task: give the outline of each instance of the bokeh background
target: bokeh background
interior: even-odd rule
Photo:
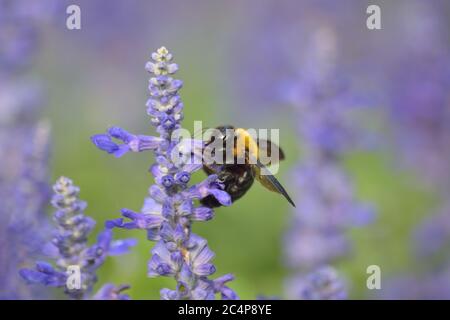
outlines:
[[[192,129],[194,120],[201,120],[207,126],[230,124],[246,128],[280,128],[280,143],[287,156],[277,177],[294,194],[296,203],[302,203],[302,192],[296,180],[299,166],[310,149],[303,129],[311,120],[320,106],[321,92],[329,92],[328,84],[346,78],[350,99],[342,100],[339,94],[329,99],[337,103],[331,120],[344,121],[339,114],[348,112],[348,105],[358,104],[356,116],[345,120],[346,135],[330,143],[345,145],[332,162],[351,180],[354,201],[370,206],[372,218],[364,226],[339,228],[352,248],[329,262],[346,281],[350,298],[449,298],[445,243],[450,223],[450,211],[445,209],[450,164],[449,40],[448,36],[450,7],[446,0],[360,1],[287,1],[253,0],[237,1],[173,0],[157,1],[79,0],[55,2],[45,10],[47,17],[33,20],[33,44],[19,44],[11,55],[21,61],[20,50],[34,50],[24,77],[40,85],[43,104],[35,119],[45,119],[50,131],[50,147],[48,184],[64,174],[81,187],[81,197],[88,202],[87,213],[97,221],[96,233],[100,231],[105,220],[119,217],[121,208],[139,209],[153,180],[147,169],[153,161],[151,153],[130,154],[118,160],[96,150],[89,137],[115,124],[137,133],[155,134],[145,113],[148,75],[143,68],[151,52],[163,45],[173,53],[180,69],[176,76],[185,82],[181,94],[185,107],[184,127]],[[242,298],[284,297],[289,277],[299,271],[286,262],[286,232],[291,232],[297,212],[281,197],[255,184],[246,196],[228,208],[218,208],[214,220],[194,225],[194,231],[207,239],[216,256],[214,260],[218,274],[233,273],[237,279],[230,285]],[[145,231],[115,231],[117,237],[136,237],[140,242],[128,256],[110,258],[100,270],[98,286],[107,282],[131,284],[129,295],[135,299],[158,299],[160,288],[175,286],[172,278],[146,278],[147,263],[153,243],[146,240]],[[81,6],[82,30],[67,30],[65,8],[70,4]],[[366,9],[370,3],[381,6],[382,30],[368,30]],[[382,289],[369,291],[366,286],[368,265],[379,265],[382,271]],[[31,141],[26,139],[19,144],[2,145],[1,158],[5,159]],[[2,64],[10,63],[5,39],[1,39]],[[12,132],[5,119],[1,138],[8,141]],[[420,256],[423,245],[432,251],[433,259]],[[0,96],[14,95],[6,85],[1,85]],[[31,1],[22,1],[26,10],[32,8]],[[9,100],[0,101],[0,110],[5,109]],[[199,171],[194,181],[199,181],[205,176]],[[323,249],[311,240],[310,248]],[[305,88],[315,85],[314,93]],[[308,98],[309,108],[301,105]],[[4,120],[8,111],[1,111]]]

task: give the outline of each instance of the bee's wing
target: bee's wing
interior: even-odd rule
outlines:
[[[254,168],[254,173],[255,177],[263,186],[269,190],[282,194],[293,207],[295,207],[295,204],[279,181],[275,178],[265,166],[258,161]]]
[[[285,159],[285,155],[282,149],[276,144],[269,140],[262,139],[258,139],[257,141],[258,147],[258,153],[259,153],[258,157],[261,158],[261,155],[264,155],[270,158],[271,158],[272,154],[272,152],[278,152],[278,159],[272,159],[270,160],[275,160],[268,164],[269,165]]]
[[[199,130],[195,131],[193,136],[195,137],[199,135],[200,135],[202,139],[205,137],[203,137],[206,131],[210,129],[210,127],[205,127],[203,128],[202,126],[201,130]]]

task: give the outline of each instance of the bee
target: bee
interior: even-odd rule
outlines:
[[[277,145],[269,140],[258,139],[257,141],[244,129],[228,125],[220,126],[216,128],[220,135],[212,136],[209,140],[205,142],[204,151],[211,147],[217,138],[220,140],[214,144],[222,144],[224,148],[217,148],[215,152],[221,152],[225,157],[226,147],[231,144],[232,148],[233,161],[222,164],[218,164],[215,162],[203,163],[203,169],[207,175],[216,174],[219,180],[223,185],[225,190],[230,196],[233,202],[241,198],[251,187],[256,179],[266,188],[271,191],[276,192],[284,196],[289,203],[295,207],[295,204],[281,184],[260,161],[260,155],[264,150],[269,158],[273,151],[278,151],[280,161],[285,158],[284,153]],[[209,195],[200,201],[205,206],[212,208],[222,206],[213,195]],[[240,155],[244,159],[243,163],[236,161]],[[244,141],[242,148],[238,148],[239,141]],[[255,160],[253,165],[249,160],[252,155]]]

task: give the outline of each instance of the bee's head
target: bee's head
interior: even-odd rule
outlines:
[[[229,135],[231,131],[232,134],[233,133],[235,128],[234,126],[230,125],[222,125],[224,126],[219,126],[215,128],[220,131],[222,133],[224,141]]]

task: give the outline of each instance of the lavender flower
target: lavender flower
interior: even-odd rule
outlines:
[[[349,0],[338,2],[331,0],[307,0],[305,1],[263,1],[246,1],[247,6],[244,25],[237,34],[229,53],[237,63],[232,63],[227,71],[232,73],[232,77],[241,80],[235,82],[233,89],[240,94],[237,103],[240,114],[245,114],[246,109],[254,120],[255,105],[260,116],[272,116],[271,107],[284,108],[280,101],[280,96],[284,96],[286,87],[297,81],[310,71],[316,73],[336,64],[345,65],[346,75],[349,69],[359,62],[360,53],[370,49],[369,41],[363,41],[367,36],[364,29],[358,27],[361,23],[359,13],[364,12],[367,7],[366,3],[356,0]],[[338,52],[346,51],[336,60],[326,60],[321,57],[328,54],[335,49],[336,44],[342,45]],[[351,59],[351,66],[346,60]],[[319,53],[317,46],[321,47]],[[318,64],[315,60],[320,60]]]
[[[382,298],[419,299],[449,299],[450,295],[448,282],[449,276],[450,258],[446,250],[450,237],[449,191],[450,183],[450,128],[448,124],[450,120],[450,106],[448,98],[448,89],[450,85],[450,70],[448,60],[450,49],[446,40],[448,36],[448,28],[446,18],[444,14],[446,3],[438,1],[430,2],[413,1],[407,3],[409,7],[408,20],[413,16],[416,22],[413,29],[401,29],[403,42],[391,60],[392,67],[386,74],[386,82],[389,87],[387,91],[389,100],[389,115],[391,115],[393,139],[398,162],[415,172],[427,186],[439,194],[438,207],[413,230],[412,242],[415,271],[405,275],[392,277],[382,294]]]
[[[0,172],[0,196],[2,203],[0,210],[0,299],[39,298],[47,297],[45,293],[38,289],[30,291],[23,283],[17,273],[17,269],[32,258],[40,255],[42,246],[45,242],[45,235],[48,229],[45,212],[48,196],[47,179],[48,175],[47,168],[49,137],[49,129],[47,123],[39,123],[32,127],[9,127],[8,133],[12,134],[12,138],[4,139],[0,135],[0,146],[3,150],[11,150],[3,158],[2,168]],[[4,149],[7,143],[26,143],[26,145],[16,149]],[[0,134],[4,132],[2,127]]]
[[[448,205],[439,211],[428,217],[418,225],[413,234],[414,262],[415,270],[391,277],[377,297],[384,299],[450,299],[450,257],[446,251],[446,247],[450,239],[450,231],[449,227],[450,217],[450,213]]]
[[[286,251],[286,263],[292,268],[312,269],[323,264],[329,263],[335,260],[348,255],[351,250],[351,244],[345,233],[349,227],[363,226],[372,221],[373,211],[370,206],[356,202],[350,179],[337,164],[332,162],[319,162],[306,164],[297,167],[295,174],[296,191],[301,200],[298,204],[293,217],[290,229],[286,233],[285,241]]]
[[[413,235],[413,241],[416,256],[421,260],[423,259],[427,261],[434,260],[444,252],[450,242],[450,204],[448,203],[440,208],[440,211],[433,214],[420,223],[419,227],[415,231]]]
[[[239,78],[248,80],[236,83],[244,93],[239,101],[253,101],[247,105],[256,105],[259,113],[267,104],[278,108],[284,104],[292,106],[294,122],[300,143],[302,160],[293,173],[297,207],[285,236],[284,247],[286,264],[297,274],[293,278],[303,279],[299,282],[288,282],[299,286],[298,290],[289,288],[287,293],[290,298],[303,298],[310,297],[327,298],[316,286],[308,286],[308,290],[318,292],[302,295],[309,274],[321,274],[320,270],[339,259],[346,257],[351,251],[351,242],[346,233],[351,227],[367,225],[373,218],[373,211],[370,206],[357,201],[351,179],[340,163],[343,155],[357,148],[365,148],[373,146],[374,138],[363,125],[363,117],[368,98],[357,95],[355,78],[361,74],[346,78],[350,71],[355,71],[356,61],[348,61],[347,56],[354,60],[353,48],[359,53],[367,48],[358,48],[358,44],[367,45],[361,41],[355,41],[355,37],[367,37],[358,31],[348,33],[348,29],[361,30],[352,26],[359,23],[355,18],[366,9],[360,1],[347,1],[343,4],[330,0],[299,2],[280,3],[257,6],[255,17],[250,16],[251,26],[244,29],[254,33],[244,38],[237,52],[247,52],[248,60],[239,58],[243,63],[238,65]],[[337,294],[342,299],[346,294]]]
[[[8,102],[7,99],[2,106],[6,107],[10,104],[16,106],[12,117],[2,124],[0,131],[0,148],[6,151],[2,158],[2,167],[0,171],[0,196],[2,203],[0,210],[0,299],[17,299],[44,298],[49,295],[37,288],[29,289],[18,276],[17,270],[26,263],[42,254],[42,248],[45,242],[48,225],[45,211],[49,196],[49,189],[47,184],[48,174],[47,166],[49,149],[49,139],[50,131],[47,122],[37,122],[38,109],[33,110],[24,95],[17,95]],[[16,115],[26,112],[28,119],[16,118]]]
[[[50,9],[52,0],[39,2],[0,0],[0,92],[0,155],[2,162],[0,169],[0,196],[2,204],[0,211],[0,299],[15,299],[44,298],[48,296],[44,291],[37,288],[31,289],[24,284],[17,271],[21,266],[40,255],[47,228],[45,210],[49,196],[47,163],[49,154],[50,130],[48,123],[39,119],[43,98],[39,83],[30,81],[24,74],[36,55],[41,24],[53,14]]]
[[[89,247],[87,243],[88,237],[95,225],[95,221],[84,215],[87,203],[78,199],[79,188],[74,185],[70,179],[61,176],[53,187],[55,193],[52,199],[52,204],[55,208],[54,219],[57,225],[52,241],[46,248],[46,252],[55,262],[55,267],[46,262],[37,261],[35,269],[21,269],[20,274],[27,281],[53,287],[65,287],[65,294],[74,299],[88,298],[97,279],[96,271],[103,263],[107,256],[111,256],[126,253],[131,246],[135,245],[135,240],[131,239],[112,241],[112,232],[109,228],[100,233],[95,244]],[[71,289],[65,286],[71,273],[67,271],[73,266],[77,266],[80,270],[81,282],[80,288]],[[114,289],[110,287],[102,289],[97,297],[105,297],[108,292],[111,297]]]
[[[50,20],[56,8],[56,2],[53,0],[45,0],[37,2],[33,2],[21,0],[0,0],[0,42],[2,45],[0,48],[0,73],[6,73],[10,74],[19,72],[25,70],[30,66],[37,50],[39,43],[39,29],[40,25]]]
[[[340,277],[335,269],[331,267],[322,267],[306,275],[299,275],[296,277],[287,281],[287,288],[288,296],[301,300],[341,300],[347,298],[347,294],[346,285]]]
[[[388,280],[379,297],[383,299],[450,299],[450,258],[446,250],[450,239],[450,208],[447,203],[438,211],[423,220],[413,232],[413,238],[414,260],[415,272],[409,272],[404,274],[393,276]]]
[[[107,222],[107,227],[116,227],[128,229],[143,229],[147,231],[148,240],[157,242],[151,251],[152,256],[148,264],[148,277],[165,276],[174,278],[177,284],[174,290],[165,288],[161,290],[161,299],[214,299],[219,292],[223,299],[236,299],[237,295],[225,284],[234,278],[229,274],[212,280],[208,277],[217,271],[212,263],[214,254],[207,245],[207,241],[191,231],[193,221],[205,221],[213,218],[213,209],[196,205],[196,201],[212,194],[223,205],[231,205],[231,200],[228,194],[222,190],[223,186],[217,182],[216,175],[211,175],[202,182],[191,186],[189,184],[191,174],[203,166],[194,161],[202,147],[202,141],[181,139],[176,133],[181,127],[183,107],[178,91],[182,86],[182,82],[172,77],[179,67],[172,62],[173,56],[166,48],[162,47],[151,55],[151,61],[146,64],[146,70],[153,75],[149,81],[150,97],[146,104],[151,124],[156,127],[159,137],[129,134],[126,130],[116,127],[110,128],[106,134],[95,135],[90,139],[101,150],[119,157],[128,152],[138,152],[150,150],[154,152],[156,161],[150,169],[156,183],[149,188],[149,197],[146,199],[140,213],[127,209],[122,210],[123,217]]]
[[[397,154],[400,150],[400,157],[402,163],[413,169],[433,187],[445,190],[449,189],[450,137],[450,128],[448,124],[450,120],[450,111],[448,99],[448,89],[450,85],[450,68],[448,62],[448,49],[443,53],[425,52],[409,52],[407,60],[403,59],[398,63],[401,67],[397,69],[391,77],[391,98],[390,113],[392,117],[394,137],[396,138]],[[425,166],[429,170],[422,170]],[[412,64],[415,68],[409,68]]]
[[[407,274],[403,274],[388,281],[386,281],[386,285],[383,287],[379,298],[391,300],[393,299],[414,300],[446,300],[450,299],[450,272],[447,262],[447,267],[442,269],[432,270],[430,272],[418,275]]]
[[[286,102],[292,106],[296,116],[296,126],[302,149],[302,161],[297,167],[294,172],[298,203],[285,238],[285,250],[286,264],[297,273],[293,278],[301,280],[288,283],[298,288],[288,288],[287,293],[290,298],[345,298],[345,286],[336,285],[339,289],[335,295],[323,293],[320,286],[311,285],[313,275],[331,274],[322,270],[331,270],[329,264],[347,255],[351,250],[351,242],[345,233],[350,227],[366,225],[373,219],[373,211],[370,206],[358,202],[354,194],[351,179],[343,168],[340,162],[343,155],[357,148],[370,146],[372,137],[357,120],[364,108],[364,99],[356,94],[352,83],[340,75],[345,74],[338,68],[341,58],[340,39],[336,29],[343,22],[325,18],[319,25],[314,19],[306,19],[300,26],[313,27],[314,31],[300,36],[302,45],[298,51],[294,50],[298,42],[285,42],[276,38],[268,40],[264,37],[264,43],[280,43],[275,47],[282,58],[276,60],[276,70],[291,70],[281,75],[280,86],[274,90],[273,85],[261,91],[276,93],[277,101]],[[320,11],[312,5],[309,9],[319,17],[324,18],[333,5],[330,1],[321,1],[319,6],[328,8]],[[291,32],[292,21],[277,21],[277,35]],[[335,271],[331,282],[342,283]],[[292,59],[292,52],[301,52],[298,58]],[[272,59],[268,53],[267,60]]]
[[[351,181],[340,164],[340,159],[343,154],[359,146],[366,146],[368,139],[361,127],[356,126],[352,118],[359,98],[355,96],[350,87],[337,76],[339,73],[333,65],[337,48],[329,49],[324,53],[320,42],[311,43],[310,51],[317,51],[311,63],[305,65],[304,75],[290,91],[287,96],[298,114],[299,128],[299,137],[303,143],[304,148],[303,163],[297,168],[296,179],[300,201],[293,218],[293,222],[286,235],[286,259],[289,266],[300,270],[300,275],[296,276],[297,281],[290,282],[291,288],[287,289],[291,297],[305,299],[341,299],[347,296],[345,287],[336,272],[325,266],[347,255],[352,247],[345,230],[354,226],[362,226],[372,221],[374,215],[369,205],[358,203],[355,198]]]

